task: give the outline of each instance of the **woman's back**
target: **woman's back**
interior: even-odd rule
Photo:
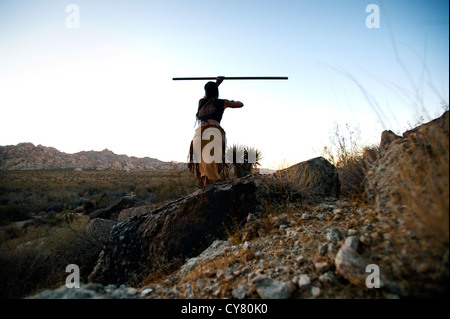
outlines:
[[[217,121],[219,124],[221,120],[224,112],[224,100],[216,98],[213,98],[207,99],[204,98],[199,100],[199,106],[197,114],[197,118],[202,121],[210,120],[211,119]]]

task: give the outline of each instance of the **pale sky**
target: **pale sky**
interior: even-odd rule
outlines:
[[[239,143],[258,148],[263,154],[262,166],[272,168],[288,163],[293,164],[321,155],[323,147],[328,144],[335,123],[360,128],[362,144],[378,144],[382,130],[389,129],[401,134],[422,116],[427,121],[444,113],[441,103],[449,101],[449,2],[445,0],[280,0],[214,0],[102,1],[0,0],[0,145],[13,145],[24,142],[51,146],[68,153],[108,149],[118,154],[141,157],[147,156],[166,161],[186,161],[190,141],[194,133],[195,114],[205,81],[172,81],[172,77],[213,76],[289,76],[289,81],[225,81],[220,87],[220,98],[243,101],[243,109],[226,109],[221,123],[227,134],[228,144]],[[365,9],[372,3],[379,7],[379,12]]]

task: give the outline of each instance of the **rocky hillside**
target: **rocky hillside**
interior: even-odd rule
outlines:
[[[127,205],[119,213],[116,206],[97,214],[91,214],[91,225],[101,225],[99,238],[104,244],[97,263],[89,277],[90,282],[74,289],[64,287],[44,291],[30,298],[261,298],[265,299],[308,298],[426,298],[449,295],[449,176],[449,119],[447,111],[442,117],[399,136],[384,131],[377,156],[367,156],[364,165],[367,177],[358,196],[342,197],[339,193],[341,183],[336,168],[323,158],[312,159],[271,175],[255,175],[207,187],[158,208],[143,206],[131,207]]]
[[[84,151],[72,154],[62,152],[52,147],[48,147],[40,145],[35,146],[33,143],[21,143],[14,146],[0,146],[0,170],[26,170],[49,169],[85,169],[108,170],[123,170],[127,171],[136,170],[168,169],[173,167],[176,164],[169,162],[165,162],[152,158],[147,157],[143,158],[129,157],[126,155],[118,155],[107,149],[100,151]]]

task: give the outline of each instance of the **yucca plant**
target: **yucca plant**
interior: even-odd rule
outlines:
[[[231,163],[231,166],[234,170],[234,175],[238,178],[243,177],[250,174],[255,171],[260,164],[259,162],[262,158],[262,154],[261,151],[255,148],[244,145],[237,144],[233,144],[232,146],[227,147],[226,152],[226,159],[228,163]]]

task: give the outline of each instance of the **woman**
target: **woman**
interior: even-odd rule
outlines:
[[[226,173],[227,167],[225,161],[225,133],[220,124],[225,108],[239,108],[243,107],[243,103],[238,101],[232,101],[218,98],[219,96],[218,86],[223,82],[224,77],[217,77],[216,82],[208,82],[205,86],[205,96],[200,100],[196,117],[199,125],[191,142],[188,169],[197,176],[200,187],[215,183],[221,180],[221,175]],[[220,142],[220,149],[213,146]],[[210,154],[211,149],[214,154]],[[211,145],[212,141],[216,142]],[[215,153],[217,150],[220,154]]]

